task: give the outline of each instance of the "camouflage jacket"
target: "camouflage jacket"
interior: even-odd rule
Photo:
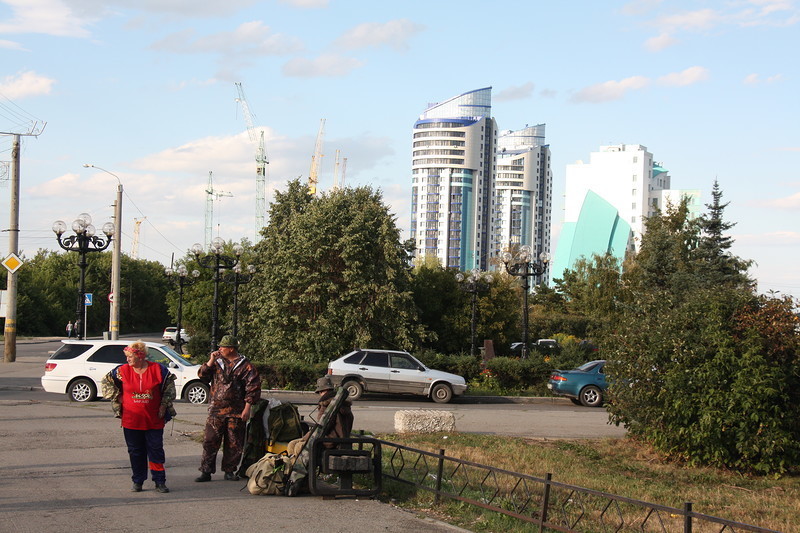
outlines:
[[[258,371],[252,363],[242,355],[231,363],[221,356],[217,357],[213,365],[202,364],[198,372],[198,377],[210,383],[210,390],[209,415],[223,417],[240,417],[246,403],[253,405],[259,401],[261,389],[261,379]]]
[[[112,410],[116,418],[121,418],[122,414],[122,401],[120,397],[122,390],[123,384],[120,373],[121,365],[116,367],[105,376],[101,381],[101,388],[103,397],[111,401]],[[161,392],[161,405],[166,407],[164,419],[166,422],[172,419],[176,414],[173,404],[176,398],[176,391],[175,386],[176,376],[169,371],[165,365],[151,362],[148,364],[158,364],[161,368],[162,383]]]

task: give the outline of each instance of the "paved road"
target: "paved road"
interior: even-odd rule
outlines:
[[[275,496],[255,497],[242,490],[244,483],[221,481],[217,475],[212,483],[194,484],[201,450],[197,439],[205,419],[206,407],[183,402],[177,405],[178,418],[165,429],[169,494],[157,494],[149,482],[142,493],[130,493],[130,471],[121,430],[106,401],[75,405],[61,396],[37,390],[48,350],[54,349],[58,344],[19,344],[15,363],[0,363],[0,531],[26,532],[55,531],[99,531],[136,532],[161,528],[173,531],[215,531],[227,529],[260,532],[267,530],[315,531],[323,521],[325,533],[361,531],[406,532],[436,532],[457,531],[454,527],[417,516],[378,501],[343,498],[331,501],[308,495],[295,498]],[[356,428],[391,434],[395,412],[402,409],[444,409],[454,412],[458,431],[546,438],[620,436],[623,430],[607,424],[604,410],[582,408],[560,400],[535,400],[530,403],[481,403],[465,402],[443,405],[407,398],[374,397],[354,403]],[[313,403],[312,394],[282,395],[287,401]],[[304,405],[300,411],[310,412],[313,407]]]

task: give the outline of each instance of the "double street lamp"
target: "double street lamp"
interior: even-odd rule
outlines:
[[[78,296],[76,310],[76,324],[77,338],[82,340],[85,335],[86,327],[84,316],[85,308],[85,271],[87,266],[86,255],[91,252],[97,252],[105,250],[111,242],[115,233],[115,227],[113,223],[107,221],[102,228],[105,238],[95,235],[96,230],[92,223],[91,215],[82,212],[72,223],[73,235],[62,237],[67,230],[67,224],[60,220],[55,221],[52,228],[57,237],[58,244],[64,250],[78,252],[80,257],[79,263],[80,273]]]
[[[240,264],[235,265],[232,270],[232,272],[225,273],[224,280],[225,282],[233,285],[233,315],[232,334],[236,337],[238,334],[238,286],[251,282],[256,271],[256,267],[253,265],[248,265],[247,269],[247,273],[242,273],[242,269]]]
[[[175,282],[179,288],[179,302],[177,316],[177,327],[175,345],[178,352],[182,353],[182,346],[184,342],[181,336],[182,324],[182,311],[183,289],[194,284],[201,273],[196,269],[189,273],[185,265],[181,265],[175,270],[168,268],[164,270],[169,279]],[[176,278],[171,277],[177,274]]]
[[[212,317],[211,348],[212,352],[217,349],[218,321],[218,306],[220,271],[233,268],[239,263],[239,259],[244,250],[242,246],[238,244],[234,245],[233,249],[235,257],[227,256],[222,253],[225,243],[224,239],[217,237],[211,243],[209,253],[203,257],[203,248],[201,244],[197,243],[192,246],[192,251],[195,255],[198,262],[202,267],[213,270],[214,291],[212,307]]]
[[[546,252],[542,252],[537,260],[533,260],[531,247],[527,245],[520,246],[516,254],[506,251],[502,256],[507,272],[513,276],[522,278],[523,296],[523,335],[522,358],[527,358],[528,346],[528,296],[530,287],[529,278],[533,276],[540,276],[545,272],[551,256]]]
[[[492,274],[482,273],[478,269],[474,269],[467,275],[461,272],[456,275],[456,279],[461,285],[462,290],[471,294],[471,355],[476,356],[476,306],[477,294],[482,291],[487,290],[493,279]]]

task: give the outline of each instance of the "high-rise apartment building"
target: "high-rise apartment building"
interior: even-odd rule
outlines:
[[[700,190],[672,190],[669,172],[653,160],[653,156],[644,145],[633,144],[600,146],[599,152],[592,152],[588,163],[579,162],[566,166],[565,207],[564,223],[553,263],[552,277],[562,277],[564,268],[571,268],[579,257],[590,259],[592,255],[610,253],[622,260],[627,250],[638,250],[645,227],[645,219],[665,209],[667,201],[677,204],[682,196],[688,196],[690,213],[696,216],[699,212]]]
[[[441,103],[430,104],[413,127],[411,224],[410,235],[416,245],[416,258],[436,257],[443,266],[463,270],[473,269],[488,270],[497,268],[490,258],[497,256],[510,245],[529,244],[538,253],[549,250],[550,243],[552,178],[549,147],[544,144],[544,125],[506,132],[499,137],[496,123],[491,114],[491,86],[462,94]]]
[[[545,145],[545,124],[540,124],[515,131],[508,130],[501,133],[498,138],[496,167],[493,251],[500,253],[515,245],[531,245],[534,258],[539,258],[543,252],[550,253],[552,213],[552,177],[549,145]]]

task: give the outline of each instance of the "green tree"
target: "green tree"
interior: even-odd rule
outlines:
[[[701,224],[688,218],[684,200],[680,205],[648,219],[639,254],[630,260],[623,276],[624,286],[616,328],[604,346],[608,372],[613,378],[609,408],[613,422],[623,425],[662,453],[696,464],[704,464],[757,472],[783,472],[799,463],[800,455],[799,403],[797,398],[798,364],[798,337],[796,307],[789,301],[779,302],[755,296],[745,280],[746,272],[734,269],[720,277],[713,254],[696,254],[701,239]],[[727,264],[743,268],[749,263],[733,257]]]
[[[263,238],[254,248],[259,270],[243,298],[246,311],[241,327],[249,354],[263,358],[298,359],[310,362],[327,361],[354,347],[412,348],[423,335],[423,328],[419,326],[411,293],[406,249],[401,242],[396,222],[379,193],[367,187],[340,189],[311,198],[299,180],[293,180],[286,191],[278,193],[270,209],[270,223],[262,232]]]

